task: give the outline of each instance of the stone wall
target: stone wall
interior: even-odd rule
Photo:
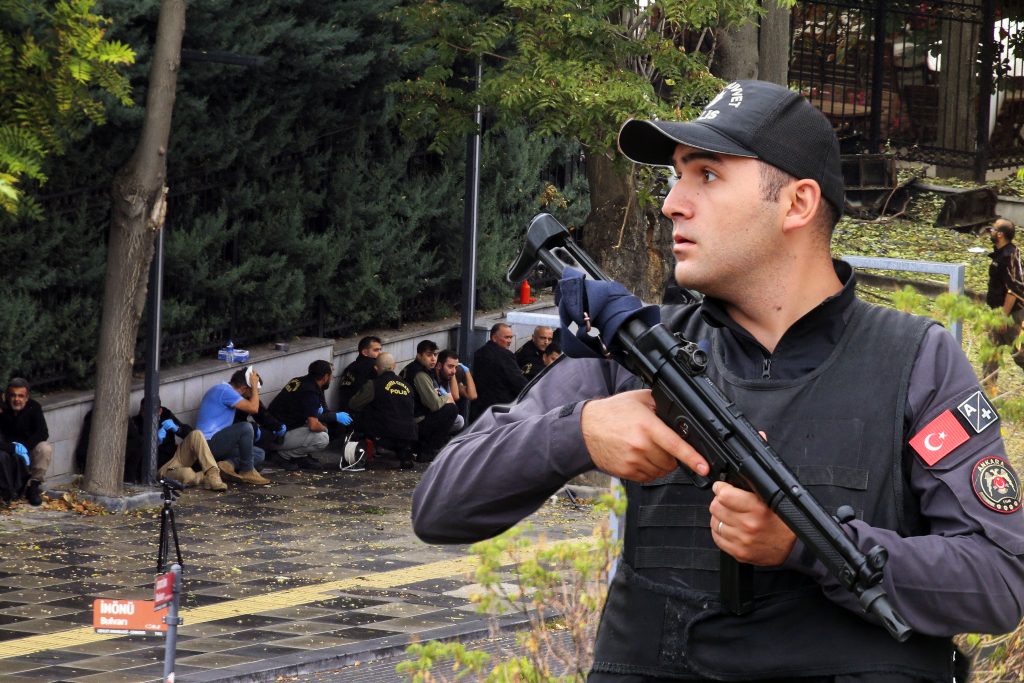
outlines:
[[[359,336],[340,339],[302,338],[291,341],[287,352],[274,350],[272,344],[250,349],[250,364],[255,365],[263,380],[261,399],[267,405],[291,377],[303,375],[311,362],[321,359],[331,361],[337,374],[356,357]],[[67,483],[75,477],[74,454],[84,417],[92,407],[94,396],[92,390],[33,395],[43,406],[54,450],[54,458],[47,476],[47,484]],[[237,366],[214,360],[202,360],[191,364],[162,371],[160,395],[162,404],[170,408],[183,421],[192,425],[202,397],[209,388],[228,379]],[[454,348],[458,342],[459,319],[452,318],[430,323],[408,325],[400,330],[379,330],[366,332],[383,338],[385,350],[393,354],[400,369],[414,358],[416,345],[423,339],[432,339],[441,348]],[[496,321],[505,318],[504,311],[477,319],[476,334],[481,343],[486,340],[486,331]],[[513,324],[516,337],[513,350],[532,335],[532,325]],[[143,378],[134,381],[130,404],[132,413],[137,411],[143,392]],[[549,300],[525,307],[538,312],[553,311]],[[329,405],[336,405],[336,382],[328,392]]]

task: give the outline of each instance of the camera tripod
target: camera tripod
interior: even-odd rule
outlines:
[[[159,481],[162,487],[162,499],[163,503],[161,513],[160,537],[158,543],[157,574],[162,573],[169,558],[170,543],[173,538],[174,548],[178,565],[183,567],[183,563],[172,505],[175,499],[180,496],[185,487],[178,481],[162,477]]]

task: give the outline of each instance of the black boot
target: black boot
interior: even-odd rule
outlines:
[[[42,503],[41,491],[40,490],[41,482],[33,479],[28,482],[25,491],[25,497],[28,503],[33,506],[40,506]]]

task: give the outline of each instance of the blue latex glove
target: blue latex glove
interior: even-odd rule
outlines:
[[[442,387],[438,387],[438,394],[441,396],[445,396],[449,394],[449,391]]]
[[[462,363],[459,363],[458,366],[460,368],[465,372],[470,372],[470,371],[469,367]]]
[[[178,426],[173,420],[169,419],[165,419],[160,425],[162,429],[171,432],[178,432]]]
[[[255,426],[254,429],[255,430],[254,437],[254,441],[257,442],[260,440],[261,436],[261,429],[257,426]]]
[[[27,448],[22,444],[14,441],[13,445],[15,454],[23,461],[26,466],[29,466],[30,462]]]
[[[322,405],[318,407],[318,410],[317,415],[319,416],[323,414],[324,410],[323,406]]]
[[[353,420],[349,414],[345,412],[338,412],[334,414],[337,422],[345,426],[347,426],[351,424]]]
[[[167,431],[165,428],[161,427],[158,432],[158,441],[159,443],[163,443],[167,435]]]
[[[287,430],[287,425],[281,424],[279,428],[273,432],[274,436],[279,438],[283,438]]]

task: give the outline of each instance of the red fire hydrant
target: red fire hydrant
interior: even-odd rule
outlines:
[[[519,299],[519,303],[522,304],[534,303],[536,299],[531,297],[531,289],[528,281],[524,280],[520,286]]]

